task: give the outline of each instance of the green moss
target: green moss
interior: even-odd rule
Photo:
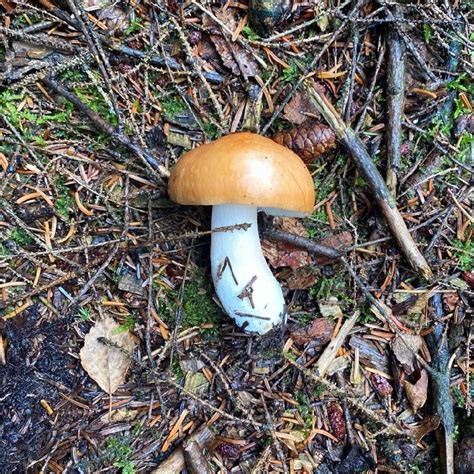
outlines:
[[[359,306],[360,311],[360,315],[358,319],[358,322],[362,324],[373,323],[377,321],[376,317],[370,309],[370,305],[367,303],[363,303],[363,304]]]
[[[90,318],[91,312],[90,308],[84,307],[80,307],[78,311],[79,316],[81,320],[86,321]]]
[[[347,290],[348,288],[344,272],[330,278],[321,278],[314,286],[309,289],[309,296],[316,300],[327,299],[330,297],[336,297],[340,302],[353,303],[352,299],[347,296]]]
[[[135,474],[136,470],[134,464],[130,459],[130,458],[133,453],[133,449],[130,445],[130,440],[126,437],[113,436],[113,437],[108,438],[106,445],[107,452],[106,453],[106,457],[112,462],[114,467],[118,468],[122,474]]]
[[[463,242],[459,240],[455,239],[453,242],[453,246],[457,249],[455,252],[456,256],[458,259],[458,263],[461,269],[465,271],[471,271],[474,265],[474,241],[469,241]]]
[[[98,114],[102,117],[109,123],[114,126],[118,125],[118,120],[110,106],[106,101],[102,94],[97,87],[92,86],[88,85],[87,89],[80,87],[74,88],[74,92],[84,104],[85,104],[92,110]],[[71,105],[67,105],[68,107],[72,107],[72,103]],[[65,104],[69,104],[68,100]]]
[[[70,215],[69,214],[69,210],[72,203],[72,199],[68,196],[61,196],[56,199],[54,203],[56,209],[60,215],[67,219],[69,219]]]
[[[133,331],[135,327],[136,321],[133,315],[129,314],[127,316],[126,314],[124,321],[112,332],[115,334],[119,334],[124,332]]]
[[[326,388],[323,384],[317,383],[316,383],[313,388],[314,393],[313,393],[315,398],[320,399],[323,394],[326,390]]]
[[[282,77],[283,81],[290,83],[295,81],[298,77],[299,73],[298,67],[293,63],[289,65],[291,66],[289,67],[284,69],[282,73]]]
[[[447,85],[447,90],[454,90],[470,94],[474,94],[474,84],[470,76],[466,73],[460,74]]]
[[[183,325],[188,326],[192,326],[206,324],[218,324],[222,316],[221,311],[212,299],[212,286],[209,280],[206,279],[202,273],[197,273],[194,280],[190,282],[185,286],[183,302],[183,310],[184,312]]]
[[[430,41],[432,37],[432,30],[430,26],[431,25],[425,24],[423,26],[423,38],[425,43],[428,44]]]
[[[221,311],[212,298],[213,290],[210,280],[206,277],[202,271],[198,270],[193,273],[192,280],[185,284],[182,305],[182,311],[181,324],[184,328],[206,324],[212,324],[215,326],[206,332],[214,335],[218,333],[218,328],[223,315]],[[173,324],[175,321],[178,304],[178,292],[174,291],[169,293],[169,298],[164,301],[164,305],[162,311],[162,316],[168,323]]]
[[[30,235],[23,229],[19,227],[15,227],[10,230],[8,234],[8,238],[16,243],[21,246],[26,245],[31,245],[34,241]]]
[[[220,137],[221,133],[216,125],[210,122],[207,122],[203,123],[203,128],[207,138],[213,139],[214,140]]]
[[[170,119],[175,118],[179,114],[187,109],[185,102],[181,98],[171,97],[160,100],[161,107],[165,116]]]
[[[453,386],[452,388],[452,392],[454,400],[455,400],[456,406],[463,409],[466,406],[465,399],[464,395],[458,386]]]
[[[130,36],[134,34],[139,32],[141,28],[141,18],[137,17],[135,17],[130,21],[130,25],[124,30],[125,35]]]
[[[72,198],[69,194],[69,188],[65,183],[65,179],[60,175],[56,175],[53,180],[58,195],[55,200],[54,204],[56,209],[60,215],[64,217],[65,219],[69,219],[70,215],[70,208],[75,206],[73,204]]]
[[[59,79],[63,82],[82,82],[86,81],[87,77],[83,72],[77,69],[69,69],[59,74]]]
[[[249,26],[244,26],[246,27],[242,28],[242,32],[247,39],[251,41],[257,41],[261,39],[259,35]]]
[[[282,354],[284,358],[293,362],[296,362],[297,357],[294,353],[290,352],[283,352]]]
[[[171,368],[175,376],[178,380],[182,380],[185,376],[182,368],[180,362],[179,358],[177,354],[174,354],[171,363]]]
[[[65,124],[70,122],[73,108],[72,104],[68,103],[65,105],[64,110],[55,114],[45,114],[33,113],[29,108],[25,107],[18,110],[20,104],[26,96],[26,92],[23,92],[15,94],[9,91],[6,91],[0,94],[0,115],[4,115],[21,133],[26,140],[34,139],[41,144],[42,129],[40,127],[43,125],[48,125],[52,123],[61,123]],[[28,125],[37,125],[34,138],[29,129]]]

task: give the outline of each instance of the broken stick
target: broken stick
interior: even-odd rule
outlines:
[[[203,453],[203,447],[195,441],[191,441],[184,444],[183,452],[186,465],[187,469],[190,474],[212,474],[212,471],[206,458]]]
[[[348,319],[345,322],[334,339],[329,344],[325,349],[319,358],[314,367],[317,375],[321,376],[325,375],[330,365],[336,357],[337,353],[344,343],[347,337],[357,320],[360,314],[360,311],[355,311],[353,315]]]
[[[186,467],[185,451],[181,445],[173,451],[168,458],[159,465],[155,470],[151,471],[151,474],[178,474]],[[186,458],[188,459],[193,456],[189,451],[189,446],[193,443],[197,444],[200,449],[209,445],[214,439],[214,433],[206,426],[203,427],[188,437],[187,440],[182,445],[188,447],[188,453],[186,454]],[[196,446],[192,446],[191,451],[195,453],[196,451]]]
[[[305,80],[304,86],[311,100],[334,131],[339,140],[345,145],[369,185],[394,237],[403,253],[412,267],[426,279],[432,278],[432,272],[427,262],[415,243],[401,215],[397,208],[395,200],[389,191],[385,182],[362,142],[351,128],[344,123],[339,114],[322,92],[318,90],[310,80]]]
[[[402,129],[402,119],[404,99],[405,67],[405,46],[403,40],[395,27],[391,26],[388,30],[387,38],[388,50],[387,77],[387,126],[386,141],[387,171],[386,180],[388,188],[392,194],[396,194],[397,180],[397,174],[400,164],[401,137]],[[394,6],[394,14],[396,19],[403,20],[403,13],[399,4]]]

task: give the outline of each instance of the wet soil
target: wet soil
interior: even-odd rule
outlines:
[[[0,367],[0,384],[1,388],[0,409],[0,472],[27,472],[27,463],[40,458],[45,454],[56,436],[57,413],[49,415],[43,406],[46,401],[52,408],[60,399],[59,391],[69,391],[79,383],[78,378],[82,371],[77,370],[78,361],[68,354],[71,342],[68,338],[69,331],[66,322],[59,320],[53,322],[45,321],[34,307],[20,316],[1,322],[3,335],[7,340],[7,363]]]

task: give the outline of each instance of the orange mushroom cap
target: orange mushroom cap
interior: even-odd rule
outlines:
[[[284,215],[305,215],[311,213],[314,205],[315,195],[313,180],[307,168],[301,159],[289,149],[257,134],[246,132],[241,132],[228,135],[210,143],[201,146],[183,155],[171,171],[168,188],[170,198],[175,202],[186,205],[212,205],[231,204],[250,205],[265,209],[271,215],[275,209],[285,211]]]

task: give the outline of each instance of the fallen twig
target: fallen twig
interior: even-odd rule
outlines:
[[[397,173],[400,162],[401,134],[404,97],[405,69],[405,47],[401,37],[393,25],[388,29],[387,40],[388,47],[387,80],[387,124],[386,143],[387,165],[387,173],[386,180],[388,189],[395,195],[397,184]],[[396,18],[403,20],[403,12],[399,4],[394,6],[394,13]]]
[[[335,260],[339,259],[344,252],[344,250],[340,250],[322,245],[314,242],[301,236],[278,230],[270,228],[263,230],[264,236],[274,240],[278,240],[300,247],[304,248],[313,253],[320,256]]]
[[[305,78],[307,74],[311,73],[314,69],[323,55],[329,48],[339,35],[345,28],[348,22],[356,17],[361,6],[364,2],[364,0],[358,0],[354,5],[347,17],[347,18],[342,21],[338,28],[334,31],[329,39],[315,56],[311,62],[306,66],[301,77],[294,84],[291,90],[281,102],[274,112],[269,120],[262,130],[262,134],[265,134],[271,126],[277,117],[279,117],[285,107],[302,84],[303,84],[307,81]]]
[[[44,78],[43,81],[45,85],[49,87],[52,91],[68,100],[91,120],[101,131],[105,133],[113,139],[126,147],[135,154],[143,161],[153,174],[158,182],[163,185],[165,184],[161,178],[168,177],[169,173],[167,169],[162,165],[152,156],[150,152],[131,140],[128,136],[120,132],[112,125],[106,121],[82,102],[76,95],[68,90],[51,78]]]
[[[154,51],[143,51],[129,47],[125,45],[114,42],[100,33],[96,33],[97,37],[104,46],[114,52],[145,61],[155,66],[161,67],[165,66],[170,69],[179,73],[188,73],[174,58],[166,56],[162,57],[152,52]],[[79,23],[72,17],[66,14],[65,12],[58,8],[53,8],[52,13],[67,24],[79,31],[82,31]],[[208,72],[203,72],[203,76],[209,81],[213,83],[221,83],[225,81],[222,75],[215,71],[210,71]],[[28,31],[24,30],[22,31],[26,33]]]
[[[316,373],[321,376],[324,376],[329,367],[331,363],[335,358],[339,350],[344,343],[346,338],[356,322],[360,314],[360,311],[355,311],[353,315],[348,319],[346,320],[335,338],[330,342],[321,355],[315,365]]]
[[[398,33],[405,44],[407,49],[418,64],[426,78],[434,85],[438,84],[439,82],[438,78],[432,72],[427,63],[421,54],[416,47],[415,44],[408,34],[400,27],[397,21],[397,17],[394,16],[385,4],[385,10],[386,16],[392,23],[393,27]]]
[[[428,345],[431,353],[432,361],[432,370],[430,371],[432,388],[433,409],[441,418],[441,424],[444,429],[443,444],[441,447],[441,458],[443,462],[443,471],[448,474],[454,473],[454,455],[453,436],[455,427],[455,423],[450,386],[450,368],[449,364],[450,356],[447,337],[446,322],[443,321],[444,315],[442,304],[441,294],[437,293],[431,299],[435,312],[436,322],[434,326],[433,331],[427,338]]]
[[[305,376],[317,383],[320,384],[333,395],[347,401],[351,406],[365,415],[372,421],[385,427],[387,432],[393,435],[403,436],[407,437],[410,436],[392,423],[385,420],[376,412],[367,407],[360,401],[350,396],[347,389],[340,388],[325,378],[318,375],[311,370],[288,358],[288,362],[299,370]]]
[[[416,245],[401,215],[396,206],[395,200],[389,191],[380,173],[368,153],[364,145],[351,128],[344,123],[338,113],[322,92],[318,91],[310,80],[305,80],[305,87],[311,100],[332,128],[337,136],[351,153],[354,160],[366,179],[397,243],[412,267],[426,279],[432,278],[432,272],[428,264]]]
[[[266,420],[269,427],[269,432],[272,438],[273,442],[273,447],[275,448],[277,456],[280,461],[282,465],[283,471],[286,474],[290,474],[287,466],[286,461],[285,455],[283,451],[281,442],[276,434],[272,417],[268,410],[268,408],[265,402],[263,395],[261,395],[261,401],[264,408]]]
[[[190,463],[193,468],[198,466],[198,460],[196,456],[196,451],[200,451],[204,447],[208,446],[214,439],[216,435],[207,427],[205,426],[191,435],[183,442],[183,446],[176,448],[167,459],[158,466],[155,470],[151,471],[151,474],[175,474],[181,472],[185,467],[192,468],[186,461],[192,459]],[[190,473],[197,472],[206,474],[206,471],[194,471],[190,469]],[[192,448],[188,447],[192,444]]]
[[[188,441],[183,444],[184,448],[183,449],[184,457],[187,469],[190,474],[212,474],[212,471],[207,460],[202,451],[202,447],[198,442],[194,441]]]

